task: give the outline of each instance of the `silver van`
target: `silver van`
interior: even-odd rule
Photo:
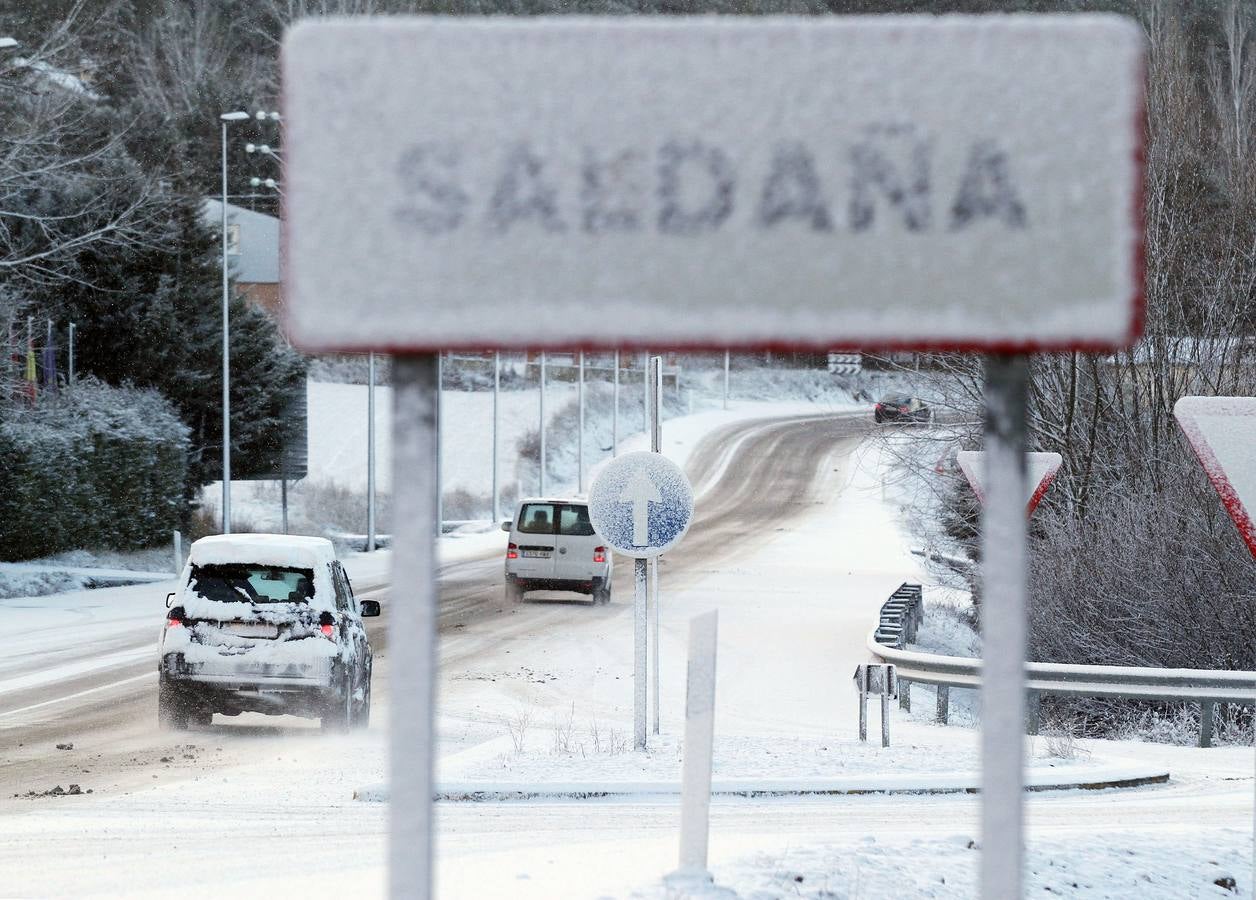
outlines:
[[[540,590],[572,591],[590,595],[593,603],[609,603],[611,599],[613,566],[612,554],[595,533],[590,520],[587,501],[570,498],[531,498],[520,501],[514,519],[502,523],[502,529],[510,534],[505,561],[505,590],[507,601],[520,602],[527,591]]]

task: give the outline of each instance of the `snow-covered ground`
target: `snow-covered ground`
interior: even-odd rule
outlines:
[[[716,727],[717,777],[823,776],[838,772],[946,775],[975,769],[977,732],[934,725],[892,708],[891,750],[855,745],[856,697],[849,680],[881,603],[900,582],[921,576],[894,508],[883,500],[878,454],[848,455],[836,440],[830,457],[815,460],[825,476],[813,499],[733,556],[662,575],[661,668],[662,732],[647,761],[623,746],[631,733],[631,605],[621,596],[609,607],[539,602],[521,603],[495,631],[474,625],[442,638],[438,732],[441,779],[674,778],[683,716],[687,621],[704,610],[720,610]],[[216,732],[189,735],[191,760],[175,757],[155,786],[120,794],[31,799],[25,812],[0,818],[0,895],[165,897],[282,896],[382,896],[386,888],[387,805],[352,800],[355,789],[383,781],[387,770],[385,702],[368,733],[328,741],[302,725],[277,734],[245,723],[221,728],[226,766],[201,770],[195,758],[217,753]],[[1234,877],[1241,892],[1251,890],[1252,753],[1242,748],[1204,749],[1078,740],[1075,767],[1163,766],[1172,783],[1133,791],[1051,792],[1029,800],[1030,883],[1035,892],[1077,897],[1176,898],[1226,896],[1212,880]],[[712,807],[711,865],[718,883],[744,897],[972,898],[980,850],[967,845],[979,832],[977,798],[960,796],[717,798]],[[678,801],[644,796],[618,800],[443,803],[437,806],[437,894],[449,898],[664,897],[663,875],[676,865]],[[664,429],[669,452],[684,456],[708,427],[696,421]],[[356,585],[384,582],[387,553],[347,561]],[[441,542],[456,554],[503,539],[499,532]],[[1032,752],[1041,765],[1053,764],[1046,739],[1037,739]],[[63,621],[70,621],[75,600],[67,598]]]

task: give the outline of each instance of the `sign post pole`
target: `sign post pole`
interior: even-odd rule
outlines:
[[[982,514],[984,659],[981,697],[982,819],[981,894],[983,898],[1009,898],[1022,896],[1024,669],[1026,638],[1026,428],[1025,413],[1028,384],[1028,362],[1026,356],[989,354],[986,358],[985,399],[986,500]]]
[[[397,508],[406,511],[395,523],[392,583],[408,587],[390,607],[388,627],[392,646],[406,646],[409,652],[397,653],[391,661],[392,702],[390,728],[390,800],[389,861],[390,897],[426,900],[431,896],[433,755],[433,719],[436,658],[437,590],[434,574],[436,570],[437,459],[436,400],[438,364],[435,354],[396,356],[394,366],[393,483]]]
[[[646,750],[647,742],[646,714],[647,700],[646,684],[647,656],[647,575],[648,559],[638,557],[634,562],[634,747],[638,750]]]

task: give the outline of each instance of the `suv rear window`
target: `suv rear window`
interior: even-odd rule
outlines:
[[[213,565],[193,567],[189,587],[198,595],[206,599],[227,602],[271,603],[276,602],[306,602],[314,596],[313,571],[308,569],[282,568],[245,565]]]

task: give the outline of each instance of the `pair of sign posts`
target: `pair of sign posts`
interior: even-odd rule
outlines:
[[[1144,39],[1135,23],[1108,15],[1014,17],[370,19],[299,23],[284,38],[287,331],[305,349],[395,353],[394,488],[398,516],[393,577],[402,598],[391,611],[394,700],[391,730],[391,888],[393,897],[429,897],[435,658],[435,352],[442,349],[932,349],[986,352],[985,637],[982,896],[1003,899],[1021,894],[1027,352],[1113,349],[1129,346],[1141,327]],[[623,482],[620,495],[653,499],[644,483]]]

